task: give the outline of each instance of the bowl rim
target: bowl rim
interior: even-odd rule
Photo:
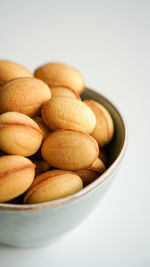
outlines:
[[[78,199],[86,194],[90,192],[105,181],[116,169],[119,165],[122,159],[123,158],[127,143],[127,129],[125,121],[120,111],[116,106],[117,105],[112,103],[109,99],[102,94],[92,89],[86,87],[84,92],[87,91],[92,92],[98,95],[102,98],[109,104],[113,107],[113,108],[118,114],[120,118],[123,128],[123,132],[124,134],[123,139],[122,146],[118,155],[114,162],[110,165],[110,167],[94,181],[76,193],[72,195],[59,199],[42,203],[34,204],[24,204],[22,205],[18,204],[0,203],[0,210],[17,211],[32,211],[39,210],[47,208],[58,207],[63,206],[61,205],[66,204]]]

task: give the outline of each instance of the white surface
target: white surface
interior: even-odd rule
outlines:
[[[67,1],[16,1],[0,0],[0,58],[7,58],[22,63],[31,70],[48,61],[60,61],[68,63],[78,68],[85,77],[86,84],[107,96],[121,109],[127,122],[129,139],[127,152],[116,180],[110,190],[94,212],[79,226],[61,240],[50,246],[31,249],[18,249],[0,246],[0,267],[24,267],[28,266],[45,267],[73,267],[124,266],[150,266],[150,213],[149,209],[150,197],[150,174],[149,165],[150,133],[150,17],[150,1],[90,1],[73,0]]]

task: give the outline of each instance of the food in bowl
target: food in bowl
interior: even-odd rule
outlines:
[[[20,77],[33,77],[33,74],[27,69],[23,66],[19,64],[12,61],[4,60],[0,60],[0,86],[4,84],[10,80]]]
[[[20,204],[32,204],[56,200],[76,193],[89,184],[107,170],[106,155],[107,147],[114,135],[114,125],[112,117],[107,108],[95,100],[89,99],[82,101],[79,95],[84,89],[84,83],[83,78],[79,72],[73,68],[65,64],[59,63],[50,63],[38,68],[35,72],[35,77],[23,77],[18,73],[18,77],[11,80],[7,79],[0,88],[0,148],[4,155],[0,156],[0,162],[6,162],[10,160],[13,171],[9,170],[3,170],[3,164],[0,165],[1,186],[1,190],[6,190],[7,186],[9,198],[7,195],[0,199],[0,202],[14,201],[14,198],[19,197],[21,200]],[[20,157],[22,157],[22,161],[30,161],[32,168],[32,175],[26,175],[27,168],[24,166],[20,167],[22,171],[19,177],[17,164],[20,164]],[[9,78],[8,72],[13,73],[13,63],[11,71],[10,63],[6,74]],[[0,65],[5,77],[5,70],[2,60]],[[8,61],[4,61],[5,66]],[[35,169],[37,163],[37,172]]]

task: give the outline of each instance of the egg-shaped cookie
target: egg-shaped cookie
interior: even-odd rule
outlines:
[[[103,162],[98,157],[93,163],[91,166],[86,169],[81,169],[74,172],[78,175],[79,175],[79,176],[82,180],[83,181],[83,185],[85,186],[89,184],[95,180],[97,178],[103,173],[106,171],[106,168]]]
[[[83,102],[79,100],[68,97],[55,97],[57,98],[53,98],[48,101],[43,105],[41,114],[43,119],[45,123],[51,130],[64,129],[68,129],[82,131],[87,133],[91,133],[94,129],[96,125],[96,119],[94,114],[92,110]]]
[[[98,156],[99,152],[99,148],[97,143],[95,139],[91,136],[85,133],[77,131],[67,130],[58,130],[56,131],[51,133],[48,137],[43,143],[41,151],[43,157],[50,165],[55,167],[56,168],[67,170],[75,170],[80,169],[87,168],[95,161]]]
[[[107,109],[104,106],[97,102],[93,100],[84,100],[84,104],[85,102],[93,111],[96,117],[96,125],[92,133],[91,134],[96,140],[101,147],[102,147],[108,144],[111,140],[113,136],[114,132],[114,124],[111,116]]]
[[[41,66],[37,69],[36,70],[34,74],[35,76],[36,77],[42,80],[47,83],[50,87],[59,86],[65,86],[75,90],[80,94],[83,92],[84,88],[84,81],[82,76],[79,71],[72,67],[66,64],[60,63],[49,63],[42,66]]]
[[[88,185],[100,176],[100,173],[92,170],[86,169],[81,169],[74,172],[82,179],[83,183],[83,185],[84,187]]]
[[[88,169],[91,170],[101,173],[101,174],[106,171],[106,168],[103,162],[100,158],[97,158],[93,163]]]
[[[18,112],[23,113],[31,117],[32,117],[40,113],[41,108],[43,104],[51,98],[51,93],[49,88],[47,84],[40,80],[35,78],[29,77],[25,78],[20,78],[14,79],[6,83],[1,87],[0,92],[0,114],[10,111],[14,111]]]
[[[9,154],[20,155],[25,156],[29,156],[37,152],[41,145],[43,138],[43,134],[41,130],[35,121],[34,121],[29,117],[21,113],[15,112],[7,112],[1,115],[0,116],[0,149]]]
[[[6,155],[8,156],[4,156],[0,157],[0,202],[5,202],[15,198],[25,192],[29,187],[33,181],[35,174],[35,165],[28,159],[22,156]]]
[[[52,98],[55,97],[63,96],[72,97],[72,98],[80,100],[80,97],[78,93],[74,90],[70,88],[68,88],[64,86],[56,86],[58,87],[53,87],[49,88],[51,89]]]
[[[33,76],[31,72],[23,66],[17,63],[7,60],[0,60],[0,86],[4,84],[10,80],[15,78],[24,77],[31,77]]]
[[[40,116],[36,116],[34,117],[33,118],[33,119],[38,125],[43,133],[43,140],[45,140],[48,136],[50,132],[49,128],[47,127],[43,120]]]
[[[82,189],[83,186],[82,181],[79,176],[72,172],[60,170],[55,170],[47,172],[46,172],[42,174],[37,177],[36,178],[27,192],[24,199],[24,203],[27,204],[31,204],[45,202],[54,200],[69,196],[77,192]]]

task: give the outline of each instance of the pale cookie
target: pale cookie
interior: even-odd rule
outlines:
[[[99,148],[97,143],[95,139],[89,135],[85,133],[77,131],[67,130],[59,130],[50,134],[46,140],[43,143],[41,151],[43,157],[50,165],[56,167],[54,168],[58,168],[68,170],[75,170],[79,169],[88,168],[95,161],[98,156],[99,152]]]
[[[91,133],[94,129],[96,125],[96,119],[94,114],[92,110],[83,102],[79,100],[68,97],[56,97],[48,101],[43,105],[41,114],[44,121],[47,126],[52,130],[63,129],[67,129],[81,131],[88,133]]]
[[[50,87],[61,86],[65,86],[70,88],[76,90],[78,94],[81,94],[83,92],[84,88],[84,81],[79,71],[72,67],[66,64],[60,63],[49,63],[42,66],[35,70],[34,76],[42,80],[47,83]]]
[[[0,90],[0,114],[10,111],[14,111],[18,112],[23,113],[31,117],[32,117],[40,113],[41,108],[43,104],[51,98],[51,93],[49,88],[47,84],[40,80],[33,78],[28,78],[20,78],[12,80],[3,85]]]
[[[31,186],[27,192],[25,196],[24,203],[27,204],[31,204],[45,202],[54,200],[69,196],[77,192],[83,188],[82,180],[81,180],[79,176],[72,172],[60,170],[55,170],[47,172],[46,172],[37,177],[36,178]]]
[[[41,145],[43,138],[43,134],[41,130],[35,121],[34,121],[29,117],[21,113],[13,112],[8,112],[1,115],[0,116],[0,149],[9,154],[19,155],[26,156],[30,156],[37,152]]]
[[[103,106],[99,103],[93,100],[84,100],[84,104],[85,102],[93,111],[96,117],[96,126],[92,133],[91,134],[96,140],[101,147],[102,147],[108,144],[111,140],[113,136],[114,132],[114,126],[112,118],[110,114],[104,106]]]
[[[8,155],[10,156],[4,156],[0,157],[0,202],[5,202],[15,198],[25,192],[29,187],[33,181],[35,174],[35,165],[28,159],[24,157],[20,156]]]
[[[0,60],[0,86],[12,79],[22,77],[33,77],[32,73],[23,66],[17,63],[11,61],[5,60]]]

